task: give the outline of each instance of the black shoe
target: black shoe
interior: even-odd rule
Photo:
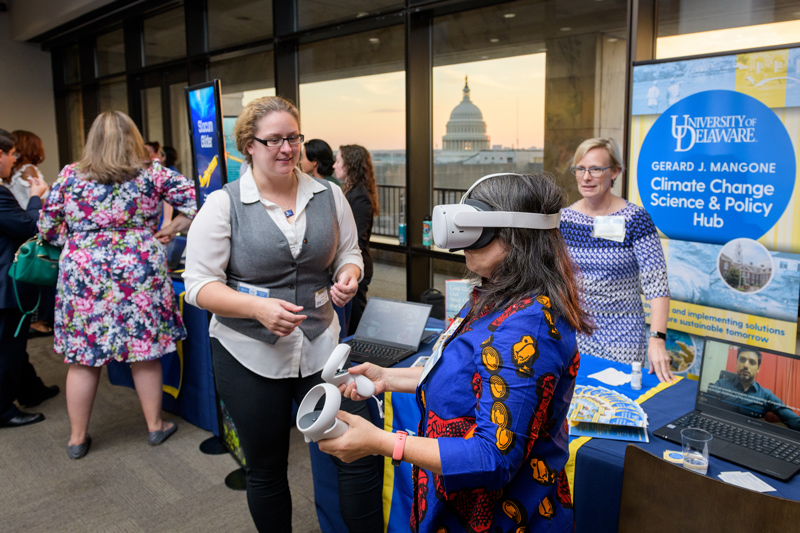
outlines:
[[[43,402],[58,395],[61,389],[56,385],[53,385],[48,387],[43,387],[37,395],[27,400],[20,400],[19,402],[21,406],[28,408],[35,407],[39,405]]]
[[[0,427],[18,427],[40,422],[46,419],[42,413],[26,413],[20,411],[17,415],[5,421],[0,422]]]

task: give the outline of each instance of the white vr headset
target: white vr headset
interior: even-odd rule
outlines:
[[[438,205],[434,207],[432,217],[432,227],[433,239],[437,247],[449,249],[453,251],[482,248],[492,241],[500,228],[547,229],[559,228],[560,221],[560,213],[550,214],[543,214],[523,212],[495,211],[485,202],[468,198],[473,189],[483,181],[496,176],[519,175],[508,173],[498,173],[485,176],[476,181],[463,196],[458,204]]]

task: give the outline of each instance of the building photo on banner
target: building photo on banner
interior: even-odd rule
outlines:
[[[629,147],[629,199],[647,209],[661,235],[667,261],[671,299],[668,345],[674,371],[697,378],[703,335],[782,352],[795,353],[800,282],[800,209],[796,192],[798,181],[797,155],[800,144],[800,48],[785,48],[776,50],[715,56],[679,61],[650,62],[634,66],[632,108]]]

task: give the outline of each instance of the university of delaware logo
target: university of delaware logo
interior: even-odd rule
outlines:
[[[756,143],[755,132],[756,119],[741,115],[706,116],[694,117],[688,114],[683,115],[671,115],[671,130],[672,136],[676,141],[676,152],[685,152],[693,148],[696,143]]]
[[[677,143],[676,152],[686,152],[694,146],[696,138],[695,129],[688,125],[689,115],[683,115],[684,122],[682,125],[677,123],[678,115],[672,115],[672,136],[676,139]],[[689,139],[686,138],[688,134]]]

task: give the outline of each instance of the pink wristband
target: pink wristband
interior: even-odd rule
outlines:
[[[397,431],[396,434],[397,435],[393,452],[392,457],[392,464],[395,466],[399,466],[403,457],[404,451],[404,447],[406,439],[408,433],[404,431]]]

